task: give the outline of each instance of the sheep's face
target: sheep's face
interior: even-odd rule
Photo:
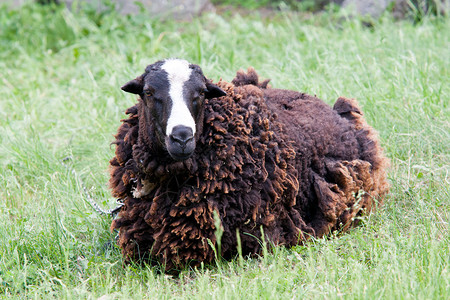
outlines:
[[[205,98],[212,98],[225,95],[225,92],[205,78],[200,67],[181,59],[168,59],[149,65],[141,76],[129,82],[122,87],[124,91],[140,95],[144,103],[148,107],[158,141],[168,152],[173,159],[180,161],[187,159],[193,154],[196,144],[195,138],[202,127],[203,105]]]

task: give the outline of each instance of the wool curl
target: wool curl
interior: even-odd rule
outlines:
[[[261,83],[255,71],[250,68],[247,73],[240,71],[232,82],[219,81],[217,85],[226,92],[226,96],[205,100],[204,107],[203,130],[199,135],[196,149],[192,157],[182,162],[173,161],[167,153],[151,146],[157,141],[152,134],[152,124],[145,117],[145,105],[142,100],[126,111],[128,118],[123,120],[115,139],[116,149],[115,156],[110,162],[110,185],[113,195],[124,200],[124,206],[110,228],[119,230],[118,242],[127,261],[148,260],[165,265],[167,270],[199,265],[214,261],[219,243],[221,256],[231,259],[237,252],[239,238],[243,255],[260,253],[262,239],[278,245],[292,246],[303,243],[312,237],[319,238],[335,230],[344,231],[356,224],[360,215],[370,212],[375,204],[380,203],[388,188],[385,172],[388,162],[382,153],[376,132],[368,126],[355,100],[340,97],[332,109],[320,99],[303,93],[269,88],[267,79]],[[217,223],[223,233],[220,242],[216,240]],[[221,222],[215,222],[215,215]]]

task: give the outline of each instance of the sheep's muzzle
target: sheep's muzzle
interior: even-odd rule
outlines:
[[[192,129],[189,127],[178,125],[173,128],[172,132],[166,139],[166,147],[168,152],[172,158],[178,161],[182,161],[189,158],[193,154],[196,145]]]

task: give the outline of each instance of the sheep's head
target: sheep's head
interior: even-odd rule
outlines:
[[[180,161],[187,159],[193,154],[196,144],[195,136],[202,129],[203,105],[205,98],[212,98],[227,95],[224,91],[206,79],[200,67],[181,59],[167,59],[147,66],[145,73],[135,79],[128,82],[122,87],[124,91],[139,95],[150,112],[157,139],[168,152],[173,159]]]

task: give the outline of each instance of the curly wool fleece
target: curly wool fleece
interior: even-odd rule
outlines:
[[[388,161],[383,155],[375,131],[367,125],[355,100],[340,97],[332,109],[320,99],[298,92],[268,88],[268,80],[260,83],[254,70],[249,68],[248,73],[239,72],[231,84],[221,80],[217,85],[226,92],[226,96],[205,100],[203,126],[193,156],[184,161],[175,161],[164,151],[156,148],[151,124],[144,118],[146,106],[142,100],[127,110],[128,118],[123,120],[116,136],[116,156],[110,161],[111,169],[110,185],[114,196],[124,200],[125,205],[111,227],[119,230],[119,243],[125,257],[132,260],[148,259],[164,264],[167,270],[188,265],[195,266],[213,261],[217,245],[214,215],[219,216],[223,234],[220,242],[222,257],[230,258],[237,253],[239,235],[243,254],[259,253],[261,249],[261,231],[266,241],[289,246],[297,245],[313,237],[320,237],[334,230],[344,231],[357,222],[357,216],[369,212],[388,190],[385,171]]]

